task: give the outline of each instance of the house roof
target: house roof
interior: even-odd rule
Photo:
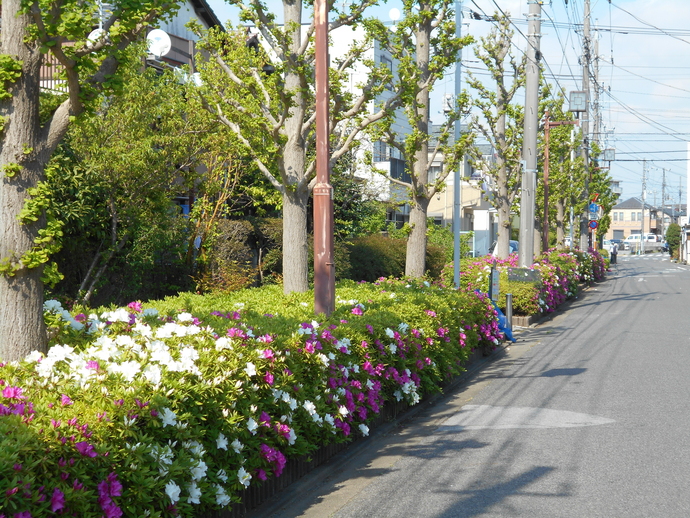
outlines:
[[[195,12],[200,19],[209,27],[218,27],[223,28],[223,24],[217,17],[206,0],[189,0],[194,9]]]
[[[636,197],[632,197],[614,206],[613,209],[641,209],[642,205],[641,201]],[[645,203],[645,209],[655,209],[650,205]]]

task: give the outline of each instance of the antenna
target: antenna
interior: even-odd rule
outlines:
[[[148,33],[147,37],[148,43],[148,52],[156,58],[159,58],[166,55],[170,52],[172,46],[170,38],[166,32],[160,29],[154,29]]]

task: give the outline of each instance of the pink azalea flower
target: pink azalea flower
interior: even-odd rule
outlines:
[[[19,387],[13,387],[9,386],[4,388],[2,392],[2,396],[9,399],[26,399],[26,397],[22,395],[23,389]]]
[[[133,301],[133,302],[128,303],[127,308],[131,311],[138,313],[142,311],[142,303],[138,301]]]
[[[65,394],[62,394],[61,397],[61,402],[62,406],[66,406],[74,404],[73,403],[70,397]]]

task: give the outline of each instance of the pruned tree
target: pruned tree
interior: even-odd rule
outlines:
[[[248,41],[246,31],[230,27],[227,32],[209,31],[200,45],[209,55],[208,61],[199,66],[205,86],[202,95],[206,108],[234,132],[257,167],[282,196],[283,242],[283,283],[285,293],[308,291],[308,259],[307,208],[310,193],[315,183],[315,164],[313,151],[315,141],[313,21],[303,25],[303,12],[307,2],[285,0],[283,4],[283,24],[276,23],[275,17],[260,0],[228,0],[242,10],[242,19],[258,29],[262,43]],[[351,148],[357,136],[364,128],[382,118],[394,103],[395,98],[375,113],[369,112],[367,103],[381,90],[383,72],[374,66],[364,85],[360,84],[354,93],[347,88],[348,71],[352,65],[374,43],[370,37],[361,32],[362,39],[353,38],[354,43],[342,57],[332,59],[329,78],[331,93],[330,117],[331,151],[331,166]],[[377,2],[373,0],[358,0],[341,9],[332,4],[329,33],[361,22],[364,9]]]
[[[476,95],[474,103],[482,115],[473,117],[472,127],[480,132],[494,147],[496,156],[495,163],[481,165],[493,183],[493,192],[489,199],[497,211],[498,223],[497,256],[505,259],[509,253],[509,246],[511,222],[511,213],[520,188],[522,138],[524,109],[513,102],[515,95],[525,84],[525,69],[526,59],[524,55],[518,59],[513,56],[511,49],[513,34],[508,16],[501,16],[497,13],[493,16],[496,21],[489,35],[480,39],[480,43],[475,48],[475,55],[487,68],[492,80],[491,85],[486,85],[470,72],[468,83]]]
[[[435,85],[451,67],[456,66],[458,53],[474,40],[470,36],[456,37],[454,2],[449,0],[404,0],[401,19],[391,30],[380,24],[375,34],[382,47],[389,51],[397,66],[390,78],[390,87],[400,100],[402,116],[410,128],[405,134],[397,123],[395,115],[392,111],[371,134],[374,140],[383,140],[387,145],[396,150],[404,161],[409,180],[384,172],[390,181],[405,188],[408,192],[410,209],[405,274],[412,277],[424,276],[426,270],[427,224],[429,202],[434,195],[445,187],[445,181],[450,173],[456,169],[468,149],[471,137],[466,133],[457,141],[452,139],[454,123],[468,110],[467,95],[455,100],[455,107],[451,108],[435,135],[430,126],[430,96]],[[441,157],[443,166],[440,174],[431,180],[430,173],[432,162]],[[433,139],[435,145],[429,146]]]
[[[579,153],[574,153],[582,143],[577,126],[571,123],[575,122],[574,114],[564,109],[565,98],[561,92],[554,97],[550,86],[544,83],[540,89],[541,98],[539,114],[543,116],[548,110],[551,122],[561,123],[550,128],[549,163],[549,227],[550,242],[563,247],[571,207],[578,218],[584,209],[580,200],[584,185],[584,168]],[[536,213],[543,233],[544,193],[543,176],[537,184]],[[541,153],[540,158],[541,170],[543,175],[543,159],[546,153]],[[575,235],[579,234],[579,226],[574,226]],[[545,145],[542,133],[541,148]],[[570,138],[574,132],[576,138]]]
[[[157,18],[177,7],[175,0],[146,0],[114,4],[111,15],[104,21],[102,34],[93,41],[87,37],[98,25],[99,4],[95,2],[3,0],[0,46],[0,173],[2,177],[0,185],[0,358],[4,361],[20,359],[33,350],[46,348],[47,339],[42,310],[44,266],[57,231],[54,227],[45,227],[44,205],[35,203],[18,218],[38,183],[44,179],[44,169],[52,153],[65,134],[73,118],[83,112],[97,91],[118,86],[117,70],[123,50],[133,41]],[[42,121],[40,114],[42,67],[52,63],[61,80],[59,86],[67,93],[66,98]]]

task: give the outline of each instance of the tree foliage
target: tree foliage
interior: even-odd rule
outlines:
[[[491,76],[491,85],[486,85],[470,73],[468,83],[475,92],[474,104],[479,110],[482,117],[474,116],[471,127],[480,132],[493,147],[496,155],[496,163],[484,164],[485,172],[492,181],[492,191],[488,199],[497,211],[498,223],[497,253],[500,258],[507,258],[509,250],[511,214],[520,186],[522,141],[524,109],[519,105],[512,102],[516,94],[525,84],[525,57],[515,58],[511,51],[513,34],[508,16],[501,16],[497,13],[494,17],[497,21],[488,36],[481,38],[479,44],[474,48],[475,55],[487,68]]]
[[[313,21],[308,26],[302,26],[304,2],[283,2],[283,25],[277,24],[274,15],[259,0],[230,0],[242,10],[242,21],[252,23],[258,30],[263,44],[247,45],[247,32],[229,27],[228,32],[208,31],[199,46],[207,52],[210,58],[199,66],[205,86],[201,95],[205,107],[233,132],[256,166],[275,189],[281,194],[284,226],[283,239],[283,253],[291,258],[284,266],[284,288],[286,292],[308,290],[307,206],[310,192],[315,183],[315,161],[310,152],[315,142]],[[374,71],[356,93],[347,88],[348,70],[354,61],[373,45],[372,38],[357,38],[345,54],[332,60],[329,75],[331,98],[329,126],[332,132],[330,168],[352,147],[358,133],[365,127],[385,115],[383,110],[373,114],[366,112],[367,104],[381,88],[381,73]],[[331,5],[329,32],[361,21],[364,9],[373,4],[373,0],[363,0],[341,7]]]
[[[101,90],[116,90],[122,85],[117,70],[125,49],[142,34],[151,23],[177,6],[175,0],[135,0],[114,4],[110,15],[102,21],[103,32],[96,40],[89,40],[88,36],[98,24],[100,3],[57,0],[50,2],[29,2],[25,0],[4,0],[2,4],[2,30],[0,38],[0,170],[4,176],[0,188],[0,309],[0,359],[9,360],[21,358],[33,350],[45,348],[47,339],[43,318],[43,271],[55,239],[59,238],[59,229],[46,223],[42,205],[34,204],[30,217],[18,220],[17,216],[45,177],[44,168],[74,117],[82,113]],[[67,95],[48,113],[40,111],[40,89],[43,65],[52,67],[59,81],[53,85]]]
[[[456,66],[460,50],[474,40],[470,36],[456,37],[454,3],[447,0],[404,0],[401,19],[392,30],[381,23],[372,27],[376,38],[392,58],[396,69],[389,72],[388,87],[392,92],[385,102],[395,99],[395,106],[400,106],[400,113],[389,111],[388,115],[371,133],[372,139],[384,141],[404,163],[409,179],[393,176],[390,171],[384,173],[390,181],[406,189],[410,209],[409,233],[407,239],[405,275],[421,278],[426,272],[427,215],[430,199],[444,187],[449,173],[457,168],[469,145],[470,137],[466,134],[456,141],[452,138],[454,124],[468,109],[467,95],[460,96],[435,134],[430,124],[430,97],[436,84],[450,68]],[[429,175],[432,164],[437,159],[441,159],[442,171],[435,178]]]

